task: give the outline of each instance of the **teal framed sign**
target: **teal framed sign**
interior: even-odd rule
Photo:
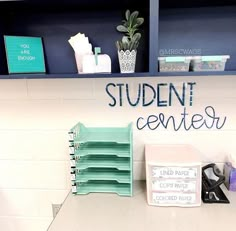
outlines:
[[[44,73],[46,72],[45,68],[44,53],[43,49],[42,38],[38,37],[33,37],[13,36],[4,36],[4,39],[7,59],[8,69],[9,74],[26,73]]]

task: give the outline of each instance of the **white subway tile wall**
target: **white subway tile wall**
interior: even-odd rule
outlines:
[[[62,204],[70,190],[70,166],[69,161],[67,131],[79,121],[88,126],[124,126],[133,121],[134,153],[134,180],[145,179],[144,150],[144,144],[148,143],[167,144],[190,144],[199,149],[203,162],[217,162],[221,167],[228,154],[236,152],[236,143],[234,139],[236,135],[236,76],[200,76],[202,77],[140,78],[88,79],[42,79],[0,80],[0,204],[0,226],[3,231],[46,231],[53,218],[52,204]],[[188,114],[198,113],[203,115],[206,106],[214,106],[217,116],[227,117],[225,125],[221,130],[203,128],[199,130],[192,130],[188,131],[159,128],[152,131],[146,128],[142,130],[136,129],[136,121],[140,116],[145,117],[163,112],[167,115],[173,115],[177,120],[182,118],[183,109],[176,97],[173,97],[172,106],[164,107],[157,107],[156,103],[145,107],[139,105],[132,107],[127,103],[126,88],[122,86],[122,107],[119,103],[119,87],[110,88],[112,95],[116,97],[117,103],[114,107],[108,106],[114,102],[106,92],[107,83],[118,84],[129,84],[129,96],[133,103],[137,98],[139,84],[146,83],[154,87],[159,83],[174,84],[177,91],[181,91],[184,82],[197,82],[194,86],[193,107],[187,106]],[[162,99],[168,99],[169,92],[167,88],[163,87],[161,93]],[[153,97],[153,93],[150,89],[146,91],[145,99],[148,103]]]

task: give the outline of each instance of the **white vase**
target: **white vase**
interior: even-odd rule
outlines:
[[[120,68],[120,72],[123,73],[133,73],[135,72],[135,68],[136,60],[137,51],[133,50],[132,51],[126,50],[127,51],[120,50],[122,51],[118,51],[118,55]]]

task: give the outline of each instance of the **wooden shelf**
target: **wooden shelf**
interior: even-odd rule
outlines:
[[[151,77],[155,78],[160,77],[177,77],[190,76],[188,77],[195,76],[236,76],[236,71],[217,71],[213,72],[158,72],[153,75],[152,73],[142,73],[122,74],[118,73],[108,74],[31,74],[11,75],[0,75],[0,80],[3,79],[65,79],[94,78],[131,78],[138,77],[136,78],[143,77]]]
[[[43,78],[47,79],[72,78],[116,78],[135,77],[144,77],[151,76],[150,73],[146,72],[141,73],[135,72],[137,73],[125,74],[120,73],[104,74],[72,74],[68,73],[60,74],[18,74],[4,75],[0,75],[0,79],[45,79]]]
[[[156,75],[160,77],[169,76],[219,76],[232,75],[236,75],[236,71],[215,71],[209,72],[210,71],[206,72],[160,72]]]

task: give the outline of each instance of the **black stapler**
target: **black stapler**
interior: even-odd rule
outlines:
[[[204,203],[230,203],[220,187],[220,185],[224,182],[225,178],[221,173],[218,167],[213,163],[207,165],[202,168],[202,199]]]

